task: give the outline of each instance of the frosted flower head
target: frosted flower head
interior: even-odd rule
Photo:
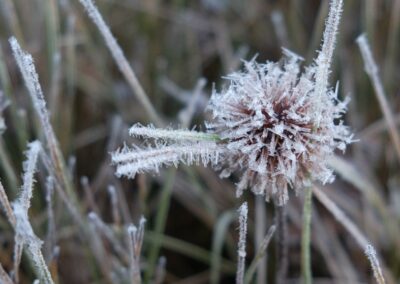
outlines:
[[[329,90],[323,94],[316,92],[316,66],[308,67],[302,74],[300,64],[301,58],[284,49],[284,58],[279,63],[269,62],[262,64],[252,61],[244,63],[245,67],[243,71],[233,73],[226,78],[230,82],[228,87],[219,93],[214,91],[208,107],[213,117],[213,121],[207,124],[208,130],[219,135],[226,143],[229,154],[226,161],[227,166],[220,174],[225,177],[236,171],[243,171],[242,177],[237,185],[237,195],[240,195],[248,186],[256,194],[264,194],[266,198],[275,197],[278,204],[285,204],[288,198],[288,187],[299,189],[310,184],[314,179],[325,183],[334,181],[332,171],[326,164],[327,159],[336,149],[345,150],[347,144],[351,142],[352,135],[340,119],[346,109],[346,102],[337,101],[337,91]]]
[[[210,164],[222,171],[221,176],[226,177],[235,172],[241,172],[241,178],[237,185],[237,197],[249,187],[256,194],[264,195],[268,201],[272,196],[278,205],[283,205],[288,201],[288,187],[298,190],[309,185],[314,181],[325,183],[334,181],[333,173],[326,163],[336,149],[344,151],[347,145],[352,142],[352,135],[341,119],[346,110],[347,101],[342,102],[337,99],[337,91],[329,87],[328,80],[337,31],[343,4],[343,0],[331,0],[321,48],[313,64],[305,68],[301,67],[301,58],[288,50],[284,50],[284,58],[279,62],[268,62],[261,64],[253,60],[244,63],[244,69],[226,77],[230,84],[219,93],[214,90],[207,109],[212,114],[213,120],[207,123],[207,133],[187,130],[157,129],[151,126],[134,125],[130,130],[131,135],[154,141],[147,149],[139,148],[126,148],[112,154],[112,161],[117,166],[116,175],[133,178],[136,173],[153,171],[157,173],[161,166],[177,165],[181,163],[189,165],[202,163],[204,165]]]

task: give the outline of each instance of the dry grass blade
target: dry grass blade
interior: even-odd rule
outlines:
[[[1,264],[0,265],[0,283],[5,284],[13,284],[13,281],[12,280],[6,272]]]
[[[9,201],[4,188],[1,182],[0,183],[0,202],[7,217],[7,218],[12,225],[15,226],[16,220]]]
[[[94,4],[92,0],[79,0],[86,10],[89,16],[93,21],[98,28],[104,39],[112,55],[120,70],[129,84],[140,103],[141,103],[152,120],[159,126],[163,125],[162,121],[161,119],[152,105],[139,81],[138,80],[133,70],[129,64],[121,48],[112,34],[109,28],[105,22],[102,16]]]
[[[49,113],[47,110],[43,92],[40,84],[38,75],[35,68],[32,56],[22,50],[17,40],[13,37],[9,39],[13,54],[30,95],[36,112],[40,119],[41,125],[44,132],[48,148],[49,149],[52,162],[56,176],[65,188],[70,197],[76,205],[77,203],[68,174],[65,167],[65,163],[57,140],[50,122]]]
[[[374,59],[369,45],[365,33],[357,38],[357,42],[358,44],[364,61],[366,74],[368,74],[372,82],[379,104],[384,115],[389,128],[389,132],[395,148],[399,160],[400,162],[400,136],[396,126],[395,120],[393,115],[383,87],[383,85],[380,79],[378,71],[378,67]]]
[[[324,192],[320,189],[314,186],[313,188],[313,192],[316,197],[335,218],[338,222],[342,224],[346,229],[354,238],[357,242],[361,248],[365,248],[370,243],[367,239],[358,228],[345,214]]]
[[[13,225],[15,232],[14,263],[15,280],[18,282],[18,272],[22,254],[23,248],[25,246],[34,265],[38,275],[43,283],[48,284],[54,284],[52,278],[41,252],[42,242],[35,234],[29,220],[28,213],[30,205],[30,200],[32,197],[34,178],[33,178],[36,168],[38,157],[41,150],[41,145],[39,141],[34,141],[28,145],[28,150],[26,153],[27,159],[24,165],[24,170],[22,191],[18,199],[13,204],[13,214],[15,217],[15,222]]]
[[[140,257],[144,234],[144,225],[146,220],[142,217],[139,223],[139,228],[131,224],[127,229],[128,236],[129,240],[130,256],[130,264],[131,284],[137,284],[141,283],[140,262]]]
[[[367,246],[365,249],[365,253],[367,256],[371,264],[371,266],[373,270],[374,276],[378,284],[384,284],[386,283],[384,278],[383,275],[382,270],[379,263],[374,247],[371,245],[367,245]]]
[[[266,205],[265,200],[261,196],[257,196],[255,199],[255,247],[261,247],[265,239],[265,235],[267,223],[266,216],[267,216]],[[267,280],[267,270],[264,268],[267,267],[267,257],[265,253],[262,258],[257,261],[257,270],[256,275],[257,273],[256,284],[264,284]],[[247,276],[246,274],[245,280]]]
[[[256,270],[257,265],[260,261],[266,255],[266,251],[270,242],[272,237],[274,234],[276,230],[276,226],[272,225],[269,229],[257,251],[257,253],[255,257],[251,263],[246,273],[245,278],[245,283],[251,283],[252,277],[254,273]]]
[[[361,249],[367,248],[370,243],[369,241],[359,229],[354,222],[349,219],[346,215],[327,195],[320,189],[314,186],[312,190],[313,190],[314,195],[324,206],[335,218],[350,234],[355,240]],[[388,279],[391,279],[390,283],[396,283],[392,281],[393,277],[389,273],[389,272],[386,268],[384,272],[387,272]],[[387,266],[383,265],[381,266],[384,268]]]

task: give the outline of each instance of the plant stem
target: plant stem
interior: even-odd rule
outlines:
[[[312,205],[312,187],[305,187],[305,192],[303,212],[303,221],[302,244],[302,270],[303,284],[311,284],[312,282],[311,260],[310,251],[310,237],[311,227]]]
[[[148,259],[148,267],[145,274],[145,283],[149,283],[152,276],[153,276],[156,266],[159,254],[163,241],[163,235],[166,223],[166,221],[170,205],[172,190],[176,175],[176,169],[172,169],[167,173],[166,181],[163,187],[161,195],[160,204],[156,215],[155,226],[154,230],[157,236],[149,252]]]

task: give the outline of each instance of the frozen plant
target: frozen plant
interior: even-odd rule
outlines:
[[[116,175],[133,178],[137,172],[158,171],[161,165],[196,164],[201,161],[205,164],[210,163],[217,169],[222,169],[221,177],[227,177],[236,172],[241,172],[241,177],[237,185],[238,198],[246,188],[250,188],[255,194],[264,195],[266,199],[274,198],[277,204],[282,205],[288,201],[288,187],[298,190],[310,185],[314,181],[329,183],[334,180],[333,172],[326,162],[336,149],[345,151],[347,145],[353,141],[353,136],[342,120],[348,100],[342,102],[338,98],[338,84],[335,89],[329,87],[328,79],[343,2],[342,0],[332,0],[323,38],[322,46],[315,61],[302,71],[301,57],[285,49],[283,59],[279,62],[256,63],[255,59],[244,63],[244,70],[227,75],[229,85],[220,92],[214,90],[207,109],[212,115],[212,121],[206,122],[207,133],[184,130],[166,130],[136,125],[131,128],[130,135],[154,139],[154,144],[144,149],[135,146],[131,149],[126,147],[112,155],[113,163],[117,165]]]

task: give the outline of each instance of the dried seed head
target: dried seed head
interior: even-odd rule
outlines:
[[[332,170],[326,166],[327,157],[333,154],[336,149],[345,150],[347,144],[351,142],[352,136],[348,129],[340,119],[346,108],[346,102],[340,102],[337,98],[337,92],[329,90],[324,94],[317,93],[315,81],[317,68],[313,66],[300,73],[300,58],[291,52],[284,50],[285,55],[282,61],[277,63],[269,62],[262,64],[257,63],[253,60],[245,63],[245,69],[241,72],[235,72],[226,78],[231,82],[226,89],[219,93],[214,91],[208,107],[213,116],[213,121],[207,124],[208,130],[213,133],[219,134],[222,140],[226,141],[229,154],[227,158],[227,166],[220,174],[225,177],[238,170],[244,172],[237,186],[237,196],[241,195],[244,189],[250,187],[255,194],[265,194],[267,201],[271,197],[275,197],[277,203],[281,205],[285,204],[288,198],[288,185],[296,190],[309,185],[314,180],[318,180],[324,183],[333,181]]]

